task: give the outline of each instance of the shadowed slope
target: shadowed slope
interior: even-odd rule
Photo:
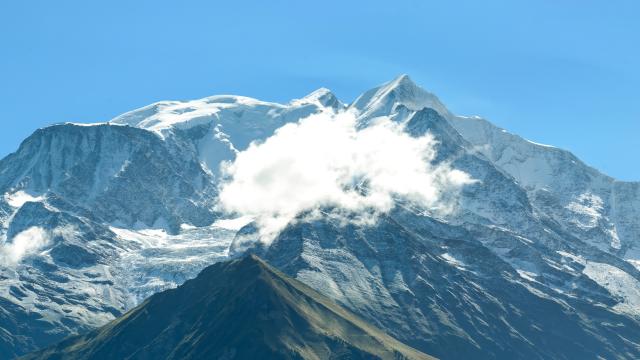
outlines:
[[[138,307],[102,328],[83,336],[72,337],[51,348],[26,356],[26,359],[190,359],[212,358],[247,359],[251,358],[304,359],[333,359],[337,358],[360,359],[380,358],[385,359],[433,359],[388,336],[312,289],[276,270],[255,256],[248,256],[241,259],[213,265],[204,270],[198,277],[177,288],[154,295]]]

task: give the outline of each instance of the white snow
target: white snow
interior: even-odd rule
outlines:
[[[521,277],[529,281],[533,282],[537,282],[536,278],[538,275],[536,273],[519,269],[516,269],[516,270]]]
[[[465,264],[461,260],[457,259],[450,254],[448,253],[444,253],[440,255],[446,262],[462,270],[466,270]]]
[[[634,259],[627,259],[626,261],[633,265],[636,269],[640,270],[640,260]]]
[[[220,219],[215,221],[212,226],[213,226],[228,230],[233,230],[237,231],[254,220],[251,216],[242,216],[237,218],[225,219]]]
[[[640,229],[634,222],[640,213],[640,188],[632,183],[617,181],[584,164],[567,151],[528,140],[504,130],[483,119],[473,117],[455,116],[450,119],[452,124],[472,146],[472,150],[483,154],[502,170],[513,176],[517,181],[529,194],[534,206],[539,206],[545,211],[551,211],[550,215],[576,237],[604,251],[616,253],[623,248],[627,253],[634,251],[633,244],[640,234]]]
[[[311,93],[304,97],[299,99],[295,99],[290,102],[290,105],[296,106],[300,106],[308,104],[313,104],[319,107],[323,107],[325,106],[322,101],[326,98],[333,96],[332,92],[326,88],[319,88]],[[339,105],[343,106],[342,104]]]
[[[41,196],[34,196],[24,191],[21,190],[14,193],[6,193],[4,196],[5,201],[11,206],[15,208],[19,208],[23,206],[27,202],[41,202],[44,198]]]
[[[562,251],[555,251],[559,254],[564,257],[568,258],[577,263],[582,265],[586,265],[586,261],[582,256],[576,255]]]
[[[535,145],[548,148],[555,148],[554,146],[540,143],[525,139],[528,142]]]
[[[234,159],[238,151],[232,142],[229,135],[224,132],[222,124],[218,124],[214,127],[213,131],[203,137],[198,143],[198,151],[200,155],[200,159],[204,169],[210,174],[216,178],[219,174],[219,169],[221,161],[226,161]]]
[[[155,103],[148,106],[125,113],[113,119],[108,123],[133,126],[153,131],[162,136],[163,130],[174,128],[191,128],[199,125],[208,124],[215,119],[219,112],[225,109],[237,109],[239,104],[249,107],[263,106],[281,108],[286,106],[279,104],[260,101],[252,98],[240,96],[226,95],[220,95],[201,99],[189,101],[164,101]]]
[[[65,122],[62,124],[66,124],[70,125],[87,127],[104,125],[108,124],[105,122],[85,123],[69,122]]]
[[[180,229],[183,231],[188,230],[192,230],[197,228],[198,227],[188,224],[184,223],[180,225]]]
[[[420,110],[426,107],[432,108],[445,117],[451,116],[449,111],[440,101],[436,96],[419,87],[406,75],[402,75],[389,82],[367,92],[358,97],[349,107],[360,110],[360,118],[372,117],[381,112],[389,113],[391,109],[400,104],[405,106],[409,109],[415,111]]]
[[[614,309],[620,312],[638,316],[640,316],[640,282],[632,276],[617,267],[604,263],[587,261],[586,266],[583,273],[608,291],[614,296],[619,298],[620,302],[614,306]]]
[[[113,266],[114,273],[118,274],[118,282],[129,293],[130,299],[127,308],[135,306],[142,300],[156,292],[177,286],[186,280],[195,276],[205,267],[228,257],[228,248],[235,235],[235,231],[213,226],[199,228],[188,226],[182,228],[181,234],[171,235],[162,230],[156,229],[150,229],[132,230],[114,227],[109,228],[128,245],[123,248],[117,261]]]
[[[621,242],[617,232],[617,229],[615,225],[610,229],[608,229],[608,232],[611,238],[611,242],[610,244],[611,248],[616,249],[621,249]]]
[[[132,230],[128,229],[115,227],[112,226],[108,228],[121,238],[137,242],[145,247],[158,246],[166,245],[168,236],[166,232],[162,230],[155,229]]]
[[[566,208],[574,213],[577,216],[570,221],[580,228],[587,230],[595,227],[598,225],[598,221],[603,217],[602,213],[604,204],[602,198],[590,192],[585,192],[576,197],[575,200],[568,204]]]

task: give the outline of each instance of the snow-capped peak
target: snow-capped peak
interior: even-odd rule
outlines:
[[[291,103],[292,105],[305,104],[315,104],[322,107],[328,107],[336,109],[342,108],[345,106],[329,89],[322,87],[312,92],[304,97],[300,99],[293,100]]]
[[[111,120],[109,123],[114,124],[127,125],[157,132],[172,128],[190,128],[194,126],[210,123],[213,118],[222,110],[231,108],[242,107],[256,107],[262,105],[266,105],[274,107],[284,107],[280,104],[268,103],[247,97],[242,96],[224,95],[219,95],[191,101],[162,101],[123,114]]]
[[[393,80],[378,87],[372,89],[359,96],[350,106],[358,110],[364,118],[374,116],[380,113],[388,113],[394,108],[399,105],[403,105],[411,110],[420,110],[426,107],[432,108],[445,117],[449,117],[450,113],[447,109],[436,96],[418,86],[412,81],[408,75],[404,74],[397,77]]]

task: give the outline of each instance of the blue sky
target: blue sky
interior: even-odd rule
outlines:
[[[0,157],[14,151],[22,140],[40,126],[63,121],[87,122],[106,121],[115,115],[159,100],[197,98],[220,93],[233,93],[282,102],[302,96],[321,86],[332,89],[342,100],[351,101],[361,92],[405,72],[419,84],[438,95],[454,113],[480,116],[534,141],[567,148],[595,167],[619,179],[640,180],[640,21],[640,1],[621,1],[406,1],[178,1],[3,1],[0,5]]]

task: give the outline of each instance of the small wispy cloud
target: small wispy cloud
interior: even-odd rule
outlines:
[[[430,134],[420,137],[412,137],[404,131],[403,126],[386,118],[379,118],[374,124],[363,129],[357,129],[355,115],[349,112],[315,114],[298,122],[285,125],[264,142],[251,144],[247,150],[238,153],[234,161],[223,164],[222,171],[226,179],[221,185],[219,198],[222,209],[235,214],[255,219],[263,241],[269,242],[289,223],[301,214],[317,215],[320,208],[334,208],[338,213],[349,213],[348,221],[374,222],[377,215],[390,211],[394,206],[396,197],[401,197],[427,209],[449,211],[453,208],[449,200],[442,200],[445,192],[448,199],[464,185],[473,182],[469,175],[446,164],[433,164],[437,143]]]
[[[31,227],[15,235],[11,241],[0,244],[0,260],[4,266],[13,266],[18,264],[23,258],[37,253],[51,242],[51,238],[47,231],[40,227]]]

